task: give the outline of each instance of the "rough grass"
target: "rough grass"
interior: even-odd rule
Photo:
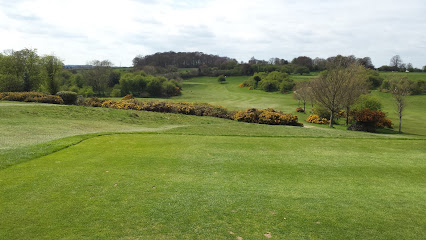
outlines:
[[[309,138],[282,138],[203,136],[186,136],[162,134],[143,134],[139,135],[112,135],[93,138],[50,155],[5,169],[0,171],[0,235],[5,239],[94,239],[236,239],[237,235],[245,239],[262,239],[268,231],[274,239],[424,239],[426,235],[424,230],[426,201],[425,194],[425,140],[333,139],[321,140]]]

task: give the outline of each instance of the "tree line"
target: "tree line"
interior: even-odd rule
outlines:
[[[162,76],[153,76],[141,71],[127,72],[129,71],[113,68],[112,62],[108,60],[94,60],[88,63],[89,68],[76,70],[74,69],[65,69],[63,62],[60,58],[54,55],[47,55],[39,56],[36,49],[26,49],[28,48],[17,51],[8,50],[0,54],[0,92],[46,92],[51,94],[55,94],[60,91],[71,91],[86,97],[96,96],[103,97],[109,96],[116,97],[120,97],[129,94],[133,94],[139,97],[167,97],[179,95],[181,88],[179,80],[170,79]]]
[[[363,66],[368,69],[376,69],[370,57],[366,57],[358,58],[353,55],[347,56],[339,55],[326,58],[311,58],[307,56],[300,56],[295,58],[290,61],[280,58],[272,58],[267,61],[257,59],[253,57],[247,62],[242,62],[238,63],[235,59],[213,55],[205,54],[201,52],[179,52],[177,53],[172,51],[143,56],[138,54],[133,60],[133,67],[138,70],[143,70],[150,74],[170,75],[171,74],[183,78],[189,78],[199,76],[218,76],[222,75],[229,76],[233,76],[252,75],[258,72],[271,72],[275,71],[284,72],[290,74],[307,74],[313,71],[324,71],[330,66],[334,65],[338,62],[348,66],[355,63]],[[378,70],[385,71],[404,71],[417,72],[426,71],[426,66],[422,69],[414,68],[412,63],[404,64],[399,56],[392,57],[389,66],[381,66]]]

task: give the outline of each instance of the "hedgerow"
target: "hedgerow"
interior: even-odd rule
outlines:
[[[303,124],[299,123],[297,116],[276,111],[272,109],[248,109],[244,111],[232,112],[221,106],[217,106],[204,103],[173,102],[155,101],[139,101],[135,99],[123,100],[116,101],[107,99],[92,98],[86,100],[82,105],[94,107],[101,107],[119,109],[129,109],[141,111],[148,111],[170,113],[175,113],[188,115],[207,116],[228,119],[252,123],[275,125],[282,125],[303,126]]]
[[[0,93],[0,100],[11,101],[32,102],[46,103],[57,104],[62,104],[64,103],[63,99],[59,96],[47,94],[46,93],[34,92],[4,92]]]

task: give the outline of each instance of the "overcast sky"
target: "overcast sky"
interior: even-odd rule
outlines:
[[[370,56],[376,67],[389,64],[390,57],[400,55],[404,63],[410,63],[419,68],[426,65],[426,0],[356,0],[264,0],[260,1],[238,0],[207,0],[203,1],[189,0],[178,1],[166,0],[122,0],[118,1],[106,0],[0,0],[0,50],[13,49],[36,48],[40,55],[53,53],[63,59],[65,64],[84,64],[93,59],[103,60],[108,58],[117,66],[130,66],[134,57],[139,54],[144,55],[167,51],[196,51],[234,58],[240,61],[247,61],[252,57],[267,60],[273,56],[290,60],[298,56],[320,57],[325,58],[339,54],[360,57]]]

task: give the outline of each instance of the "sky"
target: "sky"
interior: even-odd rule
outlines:
[[[410,63],[419,68],[426,66],[426,0],[350,0],[263,0],[259,1],[237,0],[184,0],[180,1],[164,0],[54,0],[0,0],[0,51],[11,49],[36,48],[39,55],[54,54],[62,59],[65,64],[85,64],[93,60],[109,60],[116,66],[131,66],[133,58],[138,55],[146,55],[168,51],[183,52],[196,51],[228,57],[247,62],[252,57],[265,60],[275,57],[290,60],[299,56],[304,56],[325,58],[339,54],[360,57],[370,57],[376,67],[388,65],[392,56],[400,55],[404,63]]]

